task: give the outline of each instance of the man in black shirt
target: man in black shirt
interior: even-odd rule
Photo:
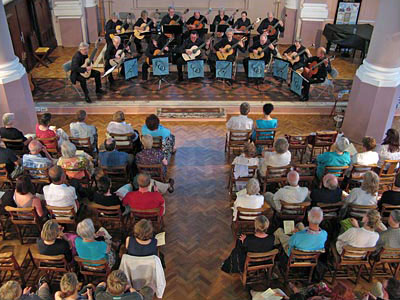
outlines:
[[[18,158],[12,150],[7,148],[0,147],[0,164],[5,164],[6,169],[9,175],[14,171],[15,167],[19,165],[19,161]],[[0,139],[0,145],[2,142],[0,137]]]
[[[297,39],[296,39],[294,44],[284,51],[283,56],[284,59],[294,54],[294,52],[298,54],[302,52],[303,53],[299,55],[296,57],[300,60],[299,61],[294,63],[295,64],[291,64],[292,69],[295,70],[299,69],[305,66],[305,64],[306,60],[312,56],[309,50],[302,45],[301,43],[301,39],[299,38]]]
[[[218,12],[218,16],[217,14],[214,19],[212,24],[213,24],[217,26],[222,23],[222,24],[229,25],[227,24],[231,25],[233,24],[233,20],[228,17],[230,16],[225,15],[225,9],[221,8]]]
[[[332,174],[326,174],[322,180],[323,186],[320,188],[313,189],[310,195],[311,201],[312,206],[318,206],[318,203],[330,204],[339,203],[342,199],[342,191],[339,185],[337,177]]]
[[[380,201],[378,201],[378,208],[380,212],[383,204],[394,205],[400,205],[400,187],[396,185],[396,181],[395,184],[392,189],[392,190],[385,191],[382,195]]]
[[[189,38],[185,40],[182,46],[178,49],[178,53],[180,54],[185,53],[191,56],[192,52],[190,49],[194,46],[200,47],[204,42],[203,41],[199,36],[197,32],[198,31],[191,31]],[[183,58],[181,55],[180,55],[177,61],[178,79],[178,81],[183,81],[183,75],[182,66],[187,63]],[[196,59],[204,59],[204,56],[202,52]],[[205,48],[208,49],[211,41],[207,41]]]
[[[267,29],[270,25],[274,27],[275,25],[276,32],[272,35],[268,35],[268,39],[272,42],[276,40],[279,34],[279,32],[284,32],[284,27],[283,22],[275,18],[271,12],[268,12],[267,16],[261,23],[257,29],[257,31],[259,34],[259,36],[255,36],[253,40],[255,42]]]
[[[101,83],[100,72],[92,69],[92,66],[86,67],[82,67],[88,57],[88,53],[89,45],[82,42],[79,46],[79,50],[73,57],[71,63],[71,71],[70,80],[74,85],[78,80],[84,93],[86,102],[91,103],[91,99],[89,97],[89,91],[87,87],[86,79],[80,74],[85,72],[91,70],[90,78],[95,78],[96,88],[96,94],[104,94]]]
[[[148,79],[148,70],[152,62],[154,51],[158,49],[160,50],[166,45],[167,41],[167,39],[165,35],[160,35],[157,40],[152,40],[147,47],[145,55],[146,57],[142,65],[142,81],[147,81]],[[167,45],[164,50],[164,54],[165,54],[169,51],[169,47]],[[147,62],[147,58],[149,59],[149,63]]]
[[[129,26],[129,24],[125,24],[125,26],[122,21],[118,19],[118,15],[115,13],[113,13],[110,20],[108,20],[106,24],[105,31],[106,32],[105,37],[107,44],[108,45],[112,44],[112,39],[110,36],[110,34],[117,34],[121,33],[121,30],[122,28],[126,30]]]
[[[129,46],[125,46],[125,50],[121,42],[121,38],[119,36],[115,36],[112,40],[112,44],[107,46],[107,48],[104,56],[105,62],[105,72],[112,68],[110,61],[115,59],[116,62],[121,59],[122,55],[123,55],[124,51],[130,52],[130,50]],[[110,89],[114,91],[115,91],[114,82],[115,82],[112,73],[108,75],[108,80],[110,84]],[[122,62],[121,66],[121,70],[120,72],[123,77],[124,75],[124,65]]]
[[[141,17],[139,18],[138,19],[134,25],[134,30],[139,30],[141,25],[143,24],[147,24],[151,33],[152,28],[153,30],[154,28],[154,20],[150,19],[148,16],[148,12],[144,9],[141,13]],[[141,40],[135,37],[134,40],[135,46],[136,44],[136,49],[139,54],[143,54],[142,49]],[[144,38],[147,44],[149,45],[151,41],[151,34],[147,32]]]
[[[185,37],[187,38],[193,30],[196,30],[200,38],[203,39],[205,34],[202,30],[208,22],[206,16],[201,15],[199,10],[197,10],[193,13],[195,14],[187,20],[186,25],[189,31],[188,32]],[[195,21],[197,25],[198,22],[199,23],[196,28]]]
[[[179,25],[182,26],[184,25],[182,18],[175,14],[175,9],[173,6],[169,6],[168,9],[168,14],[165,15],[161,20],[160,24],[161,26],[165,25],[169,25],[172,20],[174,20],[176,23],[179,19]],[[182,34],[178,34],[174,37],[177,43],[177,45],[181,45],[182,38]]]
[[[241,14],[241,18],[238,18],[234,24],[233,24],[232,28],[239,30],[244,30],[249,26],[251,25],[251,22],[249,18],[247,18],[247,13],[246,11],[242,11]],[[248,30],[249,30],[249,34],[245,35],[249,38],[248,39],[246,42],[245,40],[245,48],[247,49],[248,47],[250,35],[250,30],[253,28],[249,27]]]

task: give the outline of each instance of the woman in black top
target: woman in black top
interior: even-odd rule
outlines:
[[[5,113],[2,118],[3,124],[5,126],[0,128],[0,136],[3,138],[13,140],[23,140],[24,144],[28,145],[32,139],[31,136],[28,140],[21,131],[14,127],[14,123],[15,117],[14,113]]]
[[[268,229],[269,225],[269,220],[264,216],[258,216],[255,220],[254,224],[255,230],[255,234],[246,236],[247,235],[242,234],[238,240],[235,247],[232,251],[230,256],[225,260],[221,268],[222,271],[229,273],[238,273],[243,271],[247,252],[258,252],[256,253],[268,252],[274,249],[274,242],[275,238],[274,235],[269,235],[266,233]]]
[[[151,221],[143,219],[134,225],[134,237],[127,237],[125,246],[129,255],[136,256],[143,256],[158,255],[157,240],[153,236],[153,227]]]
[[[104,206],[111,206],[120,205],[122,210],[123,208],[122,203],[118,196],[110,192],[111,188],[111,180],[106,176],[101,176],[97,181],[97,190],[94,194],[93,197],[93,201],[97,204]]]

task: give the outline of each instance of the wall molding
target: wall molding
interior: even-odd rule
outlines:
[[[26,71],[22,64],[19,62],[19,58],[15,56],[15,59],[10,62],[4,64],[0,64],[0,84],[5,84],[21,79],[24,74],[26,74]]]
[[[88,8],[97,6],[97,1],[95,0],[84,0],[83,3],[85,8]]]
[[[389,68],[377,66],[368,62],[367,60],[364,60],[362,65],[358,68],[356,72],[356,76],[363,82],[378,87],[396,87],[400,85],[400,67],[396,68]]]
[[[329,10],[328,9],[328,4],[326,3],[304,3],[302,8],[301,11],[300,17],[302,21],[314,21],[323,22],[328,19]]]
[[[299,7],[299,0],[285,0],[285,8],[290,9],[298,9]]]
[[[55,1],[54,3],[54,7],[53,12],[54,10],[54,15],[59,18],[78,18],[82,17],[83,13],[82,8],[82,1],[73,0],[71,1]]]

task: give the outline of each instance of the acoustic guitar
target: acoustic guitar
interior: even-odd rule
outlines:
[[[306,48],[301,51],[297,53],[296,51],[291,52],[289,53],[285,53],[283,59],[289,61],[292,65],[300,61],[300,56],[307,51],[307,48]],[[314,47],[314,45],[313,43],[311,47]]]
[[[191,50],[192,54],[182,53],[182,56],[185,61],[195,60],[201,53],[201,49],[205,47],[208,41],[209,41],[211,42],[214,38],[215,37],[211,37],[207,42],[202,43],[200,46],[193,46],[188,50]]]
[[[313,76],[317,74],[319,70],[319,66],[321,66],[326,60],[333,61],[335,58],[335,56],[330,56],[332,57],[327,57],[320,62],[318,64],[317,61],[314,61],[308,64],[306,68],[305,66],[302,75],[304,77],[307,79],[311,79],[312,77]]]
[[[156,49],[153,53],[153,57],[159,56],[163,56],[164,54],[165,49],[174,39],[175,38],[170,38],[167,42],[163,47],[162,49]],[[148,57],[147,56],[146,61],[149,66],[151,64],[151,60],[150,57]]]
[[[95,42],[95,47],[90,56],[91,57],[86,58],[84,64],[80,67],[84,68],[91,67],[93,66],[93,62],[98,50],[98,45],[101,40],[101,38],[97,38],[99,39]],[[91,70],[87,70],[86,72],[82,73],[79,74],[86,79],[89,78],[91,74]]]
[[[146,23],[142,23],[139,27],[139,29],[134,29],[134,35],[137,39],[141,40],[146,36],[142,34],[145,33],[150,32],[150,27],[149,25],[153,22],[155,21],[151,20]]]
[[[211,13],[212,9],[213,8],[209,8],[209,9],[206,15],[201,17],[199,20],[195,20],[193,24],[187,25],[188,29],[190,30],[194,30],[203,29],[204,27],[203,21],[205,20],[206,16],[207,16]]]
[[[184,15],[186,15],[189,11],[188,7],[186,10],[185,8],[185,10],[181,16],[179,16],[177,20],[171,20],[168,25],[180,25],[179,23]],[[165,37],[166,35],[169,39],[173,38],[173,34],[167,33],[165,33]]]
[[[255,22],[254,22],[248,26],[246,27],[247,26],[242,26],[238,28],[238,31],[242,31],[243,33],[247,35],[249,33],[249,29],[261,21],[261,18],[257,18]],[[236,34],[234,36],[235,39],[239,39],[243,36]]]
[[[228,19],[227,21],[223,20],[221,20],[217,25],[218,28],[218,25],[226,25],[226,23],[229,23],[234,17],[239,10],[240,9],[236,9],[233,13]],[[223,33],[221,32],[217,32],[217,37],[222,37],[223,35]]]
[[[277,31],[276,27],[279,25],[279,20],[275,25],[271,26],[273,25],[269,25],[264,31],[265,32],[267,32],[269,36],[270,35],[275,35]]]
[[[259,47],[256,49],[257,51],[256,55],[254,52],[249,53],[249,58],[252,59],[256,60],[261,59],[264,57],[265,53],[264,51],[268,48],[271,44],[275,46],[277,44],[277,40],[276,40],[271,43],[269,40],[263,47]]]
[[[132,43],[133,39],[133,35],[131,35],[124,49],[120,49],[116,51],[115,57],[110,59],[109,62],[112,67],[116,65],[121,65],[127,59],[126,54],[127,54],[127,50],[125,48],[126,46],[130,47]],[[119,56],[119,58],[116,57]],[[132,56],[132,53],[131,54]]]
[[[243,42],[247,40],[247,37],[242,37],[238,42],[233,45],[232,46],[228,44],[223,48],[222,47],[222,51],[218,50],[216,53],[217,56],[219,60],[225,60],[231,55],[234,53],[234,49],[238,46],[240,42]]]
[[[109,36],[112,40],[114,37],[125,33],[125,26],[128,24],[127,19],[127,17],[122,25],[117,25],[115,29],[116,29],[116,33],[115,34],[111,33],[110,32]],[[119,33],[117,32],[120,31]]]

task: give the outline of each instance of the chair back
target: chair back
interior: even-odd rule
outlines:
[[[10,175],[7,170],[5,162],[4,164],[0,164],[0,186],[3,186],[8,184],[12,186],[13,188],[13,182],[10,176]]]
[[[9,251],[5,252],[1,251],[0,254],[0,270],[1,272],[6,271],[16,271],[21,269],[14,255],[14,253],[13,251]]]
[[[163,165],[161,164],[146,165],[144,164],[137,164],[137,166],[139,173],[145,173],[149,175],[152,179],[162,182],[165,182],[166,180],[165,176],[164,178]]]
[[[235,178],[234,172],[235,166],[236,165],[231,165],[231,169],[229,187],[229,192],[233,195],[235,191],[244,187],[250,179],[255,177],[258,166],[248,166],[248,176],[244,177]]]
[[[46,149],[52,157],[57,158],[58,158],[62,155],[61,154],[58,147],[58,143],[57,136],[53,136],[55,137],[43,138],[37,138],[37,140],[41,142],[46,148]]]
[[[126,184],[130,181],[126,166],[109,167],[105,167],[103,166],[101,167],[105,175],[109,177],[111,180],[113,189],[117,190],[116,189]]]
[[[356,265],[367,264],[368,262],[369,257],[376,249],[375,247],[365,248],[352,247],[347,245],[343,247],[343,250],[340,257],[341,259],[340,264],[343,265]]]
[[[398,166],[400,162],[400,160],[385,160],[380,169],[380,171],[378,175],[379,177],[379,192],[380,194],[384,192],[386,190],[391,190],[393,187],[398,171]]]
[[[94,149],[89,137],[83,138],[69,137],[70,142],[74,144],[75,145],[77,150],[80,150],[84,151],[90,155],[93,155],[94,151]]]
[[[22,208],[16,208],[8,206],[6,206],[5,209],[9,214],[11,218],[11,222],[14,224],[19,225],[33,225],[40,224],[39,219],[39,218],[34,207]]]
[[[363,176],[369,171],[370,171],[374,170],[372,169],[377,167],[377,165],[366,165],[354,164],[352,167],[351,173],[350,177],[352,181],[356,181],[360,183],[363,181]]]
[[[344,180],[345,171],[350,167],[348,166],[326,166],[324,170],[324,175],[329,174],[331,174],[337,177],[338,181],[340,182]]]
[[[268,166],[266,172],[264,181],[263,190],[264,194],[266,192],[266,188],[268,184],[275,183],[282,185],[287,181],[287,175],[290,171],[292,167],[291,165],[286,165],[288,166],[278,167],[274,167]]]
[[[25,273],[29,279],[29,275],[27,269],[23,270],[19,264],[14,254],[14,246],[3,246],[0,250],[0,278],[2,283],[8,280],[15,280],[20,281],[23,286],[26,284],[25,277]]]
[[[35,265],[38,270],[43,272],[49,274],[48,278],[50,281],[50,285],[54,281],[59,282],[64,274],[70,271],[69,265],[64,254],[54,256],[42,255],[37,253],[33,254],[31,253],[33,260]],[[31,251],[30,249],[27,251]]]
[[[323,249],[316,251],[303,251],[296,249],[292,249],[288,262],[289,267],[312,267],[317,265],[319,256],[326,251]]]
[[[58,224],[63,224],[65,225],[70,224],[76,226],[77,222],[77,217],[74,208],[74,206],[62,207],[50,206],[46,206],[47,209],[51,217],[51,218],[56,220]]]
[[[306,187],[311,188],[316,175],[317,164],[294,164],[293,166],[294,170],[298,172],[299,174],[299,185],[304,186],[308,186]]]
[[[39,42],[37,36],[35,32],[33,32],[29,35],[29,39],[30,45],[32,48],[32,50],[33,52],[40,47]]]
[[[289,144],[289,150],[302,149],[306,149],[308,144],[308,139],[309,135],[304,135],[285,135],[285,137],[287,140]]]
[[[36,185],[40,184],[44,185],[49,184],[51,183],[50,178],[48,174],[49,167],[42,167],[38,168],[30,167],[25,167],[24,165],[24,174],[29,175],[31,178],[32,183]]]
[[[63,67],[62,65],[64,72],[65,72],[67,73],[71,71],[71,69],[72,61],[70,60],[63,64]]]
[[[160,208],[146,209],[137,209],[131,208],[130,216],[131,226],[132,224],[131,229],[132,228],[134,224],[142,219],[146,219],[152,222],[154,229],[155,232],[160,232],[162,227],[162,216],[160,216]]]
[[[381,215],[381,221],[386,224],[388,224],[388,220],[392,211],[396,210],[400,210],[400,205],[392,205],[384,203],[382,204]]]
[[[284,201],[281,200],[281,210],[278,214],[278,218],[282,220],[294,220],[298,222],[303,220],[305,216],[306,212],[308,208],[311,204],[310,202],[294,203],[288,203]]]
[[[234,236],[238,237],[242,234],[253,234],[255,233],[254,222],[255,218],[265,213],[265,209],[264,208],[254,209],[249,208],[237,207],[237,214],[236,221],[233,222],[233,226]]]
[[[88,275],[89,276],[107,278],[111,270],[108,264],[107,260],[103,259],[104,260],[90,260],[81,258],[75,255],[74,259],[77,263],[79,268],[79,271],[85,278],[87,282]]]
[[[116,149],[120,151],[129,152],[129,153],[133,152],[133,144],[132,139],[133,133],[119,134],[108,132],[106,133],[113,138],[115,140],[116,144]]]
[[[251,132],[251,130],[230,130],[229,133],[228,141],[228,145],[230,148],[242,150],[246,142],[248,142],[250,138]]]
[[[329,151],[331,146],[335,143],[338,133],[337,131],[317,131],[315,137],[314,145],[318,147],[329,147],[328,151]]]
[[[339,212],[344,205],[344,203],[342,202],[339,202],[335,203],[317,203],[318,207],[319,207],[322,209],[323,213],[323,218],[324,220],[337,219],[339,215]]]
[[[158,149],[162,149],[162,136],[153,136],[153,143],[152,148]]]
[[[261,129],[257,128],[255,130],[256,137],[254,143],[257,147],[258,146],[265,148],[272,148],[274,143],[277,128],[265,128]]]
[[[99,226],[106,228],[110,233],[115,227],[121,231],[125,223],[125,218],[123,218],[120,205],[110,206],[105,206],[94,203],[90,204],[90,208],[94,211],[96,220]]]
[[[271,276],[272,270],[275,264],[275,258],[279,252],[277,248],[268,252],[259,253],[251,252],[247,252],[244,268],[243,272],[241,277],[243,285],[248,285],[257,283],[265,280],[265,276],[264,272],[258,272],[261,271],[270,271],[267,278],[268,282]]]
[[[349,204],[348,207],[348,213],[347,211],[348,217],[352,217],[358,220],[361,220],[366,213],[370,210],[373,209],[377,209],[377,205],[365,205]]]
[[[23,139],[15,139],[17,140],[2,138],[2,140],[7,148],[10,149],[16,154],[20,156],[21,156],[26,153],[27,153],[24,143]]]

